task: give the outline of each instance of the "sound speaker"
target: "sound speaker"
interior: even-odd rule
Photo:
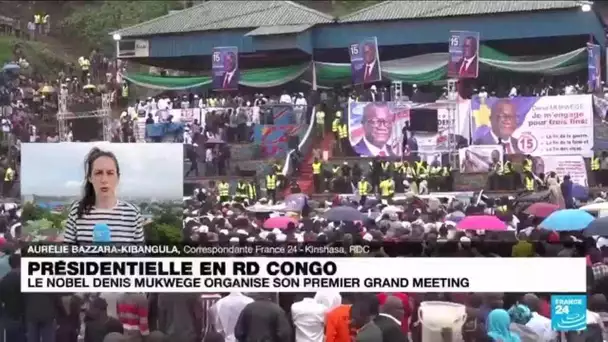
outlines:
[[[297,149],[299,145],[300,141],[300,140],[299,136],[295,135],[297,136],[290,136],[288,140],[288,148],[289,150],[293,149]]]
[[[422,108],[411,108],[410,111],[410,130],[414,132],[430,132],[434,133],[438,132],[438,112],[436,109]]]

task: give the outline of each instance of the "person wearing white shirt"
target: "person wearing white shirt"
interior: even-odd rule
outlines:
[[[551,320],[537,313],[540,302],[539,298],[533,294],[525,294],[522,300],[524,305],[525,305],[532,311],[532,315],[529,321],[525,325],[537,334],[541,339],[539,342],[554,342],[557,338],[557,333],[551,329]]]
[[[236,339],[234,335],[234,330],[239,317],[242,311],[246,306],[254,301],[252,298],[246,296],[239,292],[232,292],[227,296],[217,301],[214,305],[211,310],[214,314],[215,321],[214,322],[214,327],[217,332],[223,336],[225,342],[236,342]]]
[[[509,97],[516,97],[518,94],[517,88],[514,86],[513,86],[510,91],[509,93]]]
[[[294,102],[295,107],[294,108],[294,113],[296,116],[296,124],[299,124],[303,123],[303,116],[306,111],[307,103],[306,99],[304,97],[303,93],[299,93],[296,98]]]
[[[575,94],[575,87],[573,85],[569,84],[564,88],[564,94],[566,95],[570,95]]]
[[[327,307],[312,298],[304,298],[303,300],[293,303],[291,307],[291,314],[295,329],[295,342],[324,342],[324,318],[327,311]]]
[[[280,96],[279,103],[287,103],[292,104],[293,102],[291,96],[286,92],[288,91],[284,91],[282,95]]]

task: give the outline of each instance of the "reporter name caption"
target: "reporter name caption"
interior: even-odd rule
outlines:
[[[330,289],[343,292],[445,292],[584,292],[586,288],[586,266],[584,258],[271,258],[124,258],[92,257],[70,258],[46,258],[24,257],[21,262],[22,292],[201,292],[312,292],[322,289]],[[563,272],[555,273],[554,269],[564,270],[570,277],[562,277]]]

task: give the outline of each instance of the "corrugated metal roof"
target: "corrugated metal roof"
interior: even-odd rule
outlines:
[[[575,8],[581,5],[576,1],[391,1],[393,0],[380,3],[341,17],[338,21],[343,23],[409,19],[415,19],[477,15],[534,11]]]
[[[166,15],[131,27],[112,32],[111,35],[117,33],[123,37],[144,36],[160,34],[178,33],[241,28],[250,28],[264,26],[291,25],[299,25],[306,24],[311,25],[335,22],[335,18],[329,15],[290,1],[208,1],[188,9],[183,10],[176,13]]]
[[[274,35],[296,33],[302,32],[313,26],[309,24],[302,24],[300,25],[284,25],[266,26],[262,26],[255,29],[245,34],[245,36],[257,36]]]

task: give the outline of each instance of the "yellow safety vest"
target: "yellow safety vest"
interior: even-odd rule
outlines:
[[[511,164],[508,160],[504,165],[503,170],[503,174],[511,174],[512,172]]]
[[[494,165],[493,170],[496,174],[501,175],[503,174],[503,167],[501,162],[499,161]]]
[[[339,174],[341,170],[340,166],[335,166],[337,167],[333,167],[332,171],[335,175]]]
[[[219,195],[220,196],[222,197],[229,196],[229,184],[225,182],[223,182],[218,185]]]
[[[399,172],[399,173],[403,171],[403,163],[401,162],[395,162],[394,161],[393,166],[395,172]]]
[[[332,132],[337,133],[339,132],[340,128],[340,120],[341,119],[337,118],[332,122]]]
[[[274,175],[268,175],[266,181],[266,189],[268,190],[272,190],[276,189],[276,176]]]
[[[254,184],[249,184],[248,187],[248,192],[249,198],[253,200],[256,196],[256,190],[255,186],[252,185]]]
[[[442,176],[447,177],[449,176],[451,171],[449,167],[445,166],[442,169]]]
[[[34,20],[35,24],[40,24],[41,22],[41,15],[34,15]]]
[[[12,181],[14,177],[14,173],[13,169],[9,167],[5,172],[4,182],[5,181]]]
[[[391,191],[390,186],[391,188],[391,183],[387,180],[385,180],[380,183],[381,196],[385,197],[391,195]]]
[[[244,183],[239,183],[237,186],[237,195],[241,197],[247,197],[248,193],[248,185]]]
[[[381,166],[384,171],[388,170],[390,166],[390,162],[383,162],[381,165]]]
[[[318,111],[316,114],[316,123],[319,124],[319,125],[324,123],[325,113],[322,111]]]
[[[423,164],[421,163],[423,162],[416,162],[416,173],[420,176],[418,177],[422,177],[426,176],[427,170]]]
[[[42,23],[45,24],[48,22],[49,16],[50,15],[44,15],[42,18]]]
[[[346,124],[344,124],[339,127],[339,137],[340,139],[344,139],[348,138],[348,128]]]
[[[313,174],[320,174],[321,172],[321,167],[323,165],[319,162],[313,162],[312,165],[313,170]]]
[[[81,65],[81,69],[84,71],[88,71],[90,66],[90,62],[87,58],[83,59]]]
[[[497,210],[502,212],[506,212],[508,211],[508,207],[505,205],[500,205],[502,206],[498,206],[497,209]]]
[[[404,167],[404,171],[407,177],[413,177],[415,176],[415,172],[413,168],[410,166],[406,166],[408,167]]]
[[[600,170],[600,159],[596,157],[592,157],[591,162],[591,169],[592,171],[596,171]]]
[[[531,177],[526,177],[525,180],[525,186],[526,190],[530,191],[534,191],[534,179]]]
[[[129,89],[128,84],[127,86],[126,84],[122,86],[122,96],[123,98],[127,98],[129,94]]]
[[[525,159],[523,165],[523,170],[531,172],[532,170],[532,161],[529,159]]]
[[[364,196],[368,194],[369,184],[367,181],[359,181],[358,186],[359,195],[362,196]]]

